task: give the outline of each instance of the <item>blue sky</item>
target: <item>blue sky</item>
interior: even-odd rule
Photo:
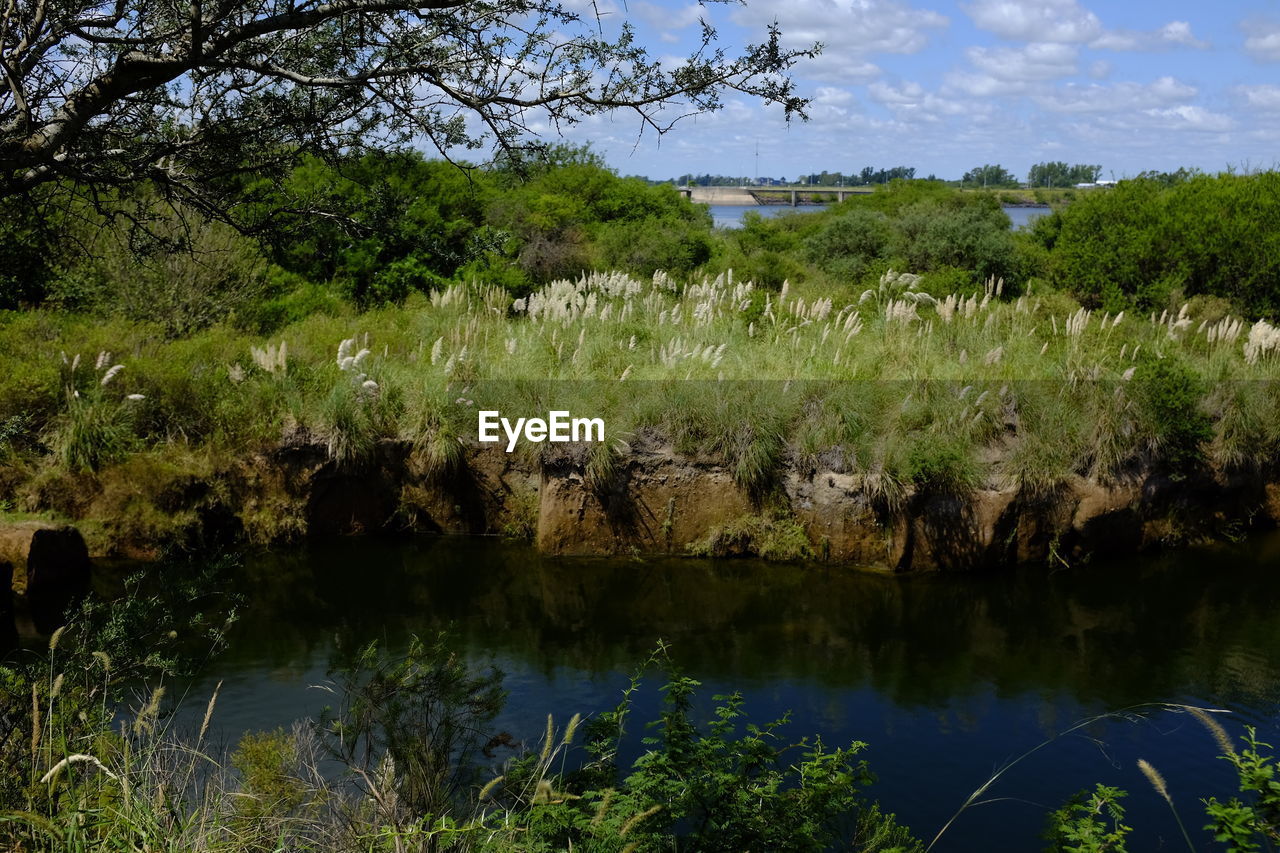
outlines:
[[[622,173],[666,178],[686,172],[755,175],[758,144],[760,175],[793,177],[803,172],[906,165],[950,179],[982,163],[999,163],[1023,178],[1031,164],[1044,160],[1102,164],[1104,177],[1121,177],[1145,170],[1194,166],[1210,171],[1280,165],[1280,1],[1090,3],[1086,0],[748,0],[747,5],[699,5],[679,0],[595,0],[608,22],[631,21],[653,55],[676,57],[696,39],[700,15],[712,22],[728,50],[761,40],[768,24],[776,19],[791,46],[823,41],[823,55],[795,69],[802,94],[813,99],[810,121],[785,124],[778,110],[731,96],[720,113],[683,121],[660,141],[648,134],[637,143],[638,125],[633,116],[593,119],[567,131],[567,138],[591,143]]]

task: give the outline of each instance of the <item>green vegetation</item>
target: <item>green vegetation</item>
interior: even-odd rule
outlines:
[[[1069,291],[1088,306],[1114,311],[1126,308],[1160,312],[1186,299],[1223,300],[1249,317],[1276,317],[1280,310],[1280,290],[1276,287],[1280,237],[1270,225],[1280,214],[1280,174],[1271,172],[1249,175],[1194,176],[1171,183],[1153,179],[1125,181],[1105,191],[1083,194],[1076,202],[1034,223],[1034,238],[1048,250],[1049,281]]]
[[[1069,187],[1083,183],[1092,183],[1097,181],[1103,166],[1082,164],[1070,165],[1062,161],[1041,162],[1032,166],[1028,175],[1027,184],[1031,187]]]
[[[962,177],[961,182],[963,186],[972,187],[1016,187],[1020,184],[1014,174],[1000,165],[985,164],[967,171]]]
[[[1138,760],[1138,767],[1157,795],[1167,802],[1178,830],[1189,850],[1220,849],[1233,853],[1274,849],[1280,841],[1280,781],[1276,780],[1277,768],[1270,744],[1260,742],[1253,727],[1247,727],[1240,749],[1230,740],[1219,723],[1202,709],[1188,709],[1214,737],[1222,751],[1220,758],[1229,762],[1235,769],[1242,798],[1236,796],[1224,803],[1214,796],[1202,800],[1209,822],[1203,826],[1216,843],[1212,847],[1196,846],[1170,796],[1166,780],[1157,769],[1144,760]],[[1124,811],[1118,801],[1127,795],[1125,791],[1099,784],[1094,792],[1082,792],[1050,816],[1046,837],[1051,841],[1051,849],[1065,853],[1123,853],[1127,850],[1126,837],[1133,829],[1123,823]]]
[[[192,577],[191,567],[171,565],[158,595],[131,578],[125,596],[109,606],[92,599],[39,651],[24,653],[0,664],[0,753],[9,772],[0,779],[0,845],[19,851],[206,850],[447,851],[832,849],[908,853],[929,849],[868,797],[875,784],[860,741],[832,748],[817,738],[794,738],[788,717],[753,724],[739,693],[699,701],[699,683],[681,673],[662,644],[630,679],[617,706],[586,719],[575,714],[559,727],[551,716],[539,738],[494,730],[504,700],[501,672],[468,666],[444,639],[413,640],[397,655],[373,645],[339,652],[330,674],[331,708],[286,730],[246,733],[233,750],[217,747],[218,689],[180,724],[170,693],[176,675],[189,671],[223,642],[230,602],[210,593],[224,582],[219,569]],[[1132,771],[1144,775],[1192,849],[1267,850],[1280,840],[1280,785],[1271,748],[1249,727],[1241,743],[1233,742],[1211,712],[1188,706],[1159,706],[1149,709],[1189,715],[1202,723],[1236,773],[1240,796],[1202,799],[1206,823],[1199,825],[1180,814],[1158,769],[1141,760]],[[1119,788],[1097,785],[1047,815],[1046,850],[1091,853],[1124,851],[1131,832]],[[1056,736],[999,769],[934,837],[932,848],[966,809],[984,802],[993,783]],[[635,715],[653,689],[641,677],[655,669],[663,674],[662,700],[654,720],[642,725]],[[1077,722],[1057,738],[1089,728],[1096,719]],[[192,606],[220,615],[192,616]]]
[[[749,218],[743,229],[713,232],[705,214],[668,188],[616,177],[582,152],[566,151],[542,173],[522,182],[502,172],[465,174],[416,158],[362,158],[344,175],[316,161],[299,168],[294,192],[352,193],[350,232],[327,220],[286,222],[261,254],[249,241],[193,219],[188,243],[153,247],[142,272],[156,298],[130,300],[126,224],[100,219],[102,255],[64,256],[48,271],[43,307],[0,314],[0,500],[14,510],[90,518],[123,512],[135,521],[107,529],[154,530],[172,498],[137,491],[136,482],[181,494],[180,474],[148,472],[148,461],[176,452],[217,479],[240,459],[293,440],[322,445],[341,467],[360,468],[386,439],[407,443],[425,472],[457,472],[479,408],[526,412],[556,406],[605,418],[611,443],[653,430],[680,451],[722,459],[748,494],[764,499],[787,460],[818,460],[853,474],[866,494],[892,509],[914,493],[1014,487],[1030,495],[1047,495],[1074,476],[1117,481],[1139,471],[1258,470],[1280,450],[1275,381],[1280,330],[1254,312],[1270,304],[1275,260],[1258,254],[1250,290],[1235,276],[1172,279],[1129,293],[1122,255],[1137,269],[1147,242],[1111,240],[1102,223],[1123,220],[1122,199],[1165,213],[1204,194],[1260,193],[1275,176],[1195,178],[1168,188],[1145,181],[1090,193],[1025,233],[1012,233],[995,197],[924,182],[899,182],[816,213]],[[247,533],[269,539],[297,531],[283,495],[279,503],[234,509]],[[222,235],[238,261],[227,267],[188,250],[201,242],[202,227]],[[1225,233],[1253,234],[1256,220],[1201,216]],[[1172,269],[1197,243],[1150,250]],[[209,292],[241,294],[206,311]],[[579,274],[585,268],[613,266],[637,271]]]
[[[214,745],[218,692],[209,697],[198,727],[187,730],[172,721],[164,681],[175,669],[172,634],[132,634],[144,597],[114,614],[95,609],[52,636],[46,651],[0,667],[0,752],[7,770],[0,787],[0,845],[20,851],[217,850],[238,853],[268,850],[382,851],[703,850],[781,849],[822,851],[835,845],[868,853],[912,853],[922,846],[864,795],[874,778],[861,756],[865,743],[829,748],[819,739],[791,740],[787,718],[751,724],[740,695],[717,696],[709,718],[696,711],[697,682],[679,673],[661,645],[640,672],[659,667],[666,672],[661,711],[652,723],[632,730],[642,674],[633,677],[618,706],[587,721],[575,714],[561,730],[549,716],[544,736],[526,746],[491,725],[504,699],[500,672],[471,670],[443,641],[412,641],[404,654],[392,656],[371,645],[339,663],[331,674],[335,707],[287,732],[248,733],[228,756]],[[120,714],[126,688],[151,677],[149,697]]]

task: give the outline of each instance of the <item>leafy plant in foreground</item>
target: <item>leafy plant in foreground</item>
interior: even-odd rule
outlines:
[[[1127,853],[1126,838],[1132,828],[1123,823],[1124,809],[1118,801],[1128,795],[1119,789],[1098,784],[1093,792],[1081,791],[1060,808],[1051,813],[1046,837],[1050,842],[1050,850],[1060,853]]]

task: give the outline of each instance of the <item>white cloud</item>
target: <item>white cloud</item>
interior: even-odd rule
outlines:
[[[1185,21],[1172,21],[1157,31],[1157,35],[1163,42],[1201,49],[1209,47],[1208,43],[1197,38],[1193,34],[1190,24]]]
[[[948,116],[964,116],[975,117],[989,112],[990,106],[963,102],[927,91],[917,82],[907,81],[897,85],[878,80],[867,87],[872,99],[890,109],[899,120],[937,122]]]
[[[1004,96],[1028,94],[1035,88],[1029,81],[996,77],[989,74],[963,71],[956,71],[946,74],[943,91],[952,94],[961,94],[978,98],[988,98]]]
[[[678,9],[669,8],[640,0],[628,5],[628,9],[632,11],[642,20],[654,27],[668,31],[678,30],[697,25],[706,14],[705,8],[695,3]]]
[[[1225,132],[1235,127],[1236,122],[1230,116],[1212,112],[1201,107],[1192,105],[1183,105],[1169,108],[1144,110],[1141,114],[1150,119],[1152,125],[1159,128],[1171,130],[1189,130],[1213,132]]]
[[[966,52],[968,59],[980,71],[998,80],[1017,81],[1050,80],[1077,74],[1077,48],[1070,45],[1054,43],[1033,43],[1020,48],[1000,47],[971,47]]]
[[[1241,27],[1247,34],[1244,44],[1246,51],[1257,59],[1265,61],[1280,61],[1280,22],[1268,19],[1251,19],[1241,23]]]
[[[1008,40],[1039,42],[1080,43],[1092,41],[1102,34],[1102,24],[1096,16],[1073,0],[979,0],[964,8],[977,26]]]
[[[937,12],[914,8],[898,0],[792,0],[783,4],[752,3],[735,14],[735,22],[758,31],[775,20],[780,26],[785,46],[796,48],[819,42],[824,44],[823,54],[816,59],[805,63],[802,74],[818,80],[848,83],[869,81],[880,75],[880,69],[868,59],[876,54],[915,54],[927,46],[931,31],[947,27],[950,20]]]
[[[1266,111],[1280,111],[1280,86],[1267,84],[1262,85],[1246,86],[1237,87],[1236,92],[1243,100],[1246,106],[1254,109]]]
[[[897,86],[883,82],[877,82],[869,85],[868,90],[872,98],[881,104],[890,105],[900,105],[917,103],[924,97],[925,91],[919,83],[913,82],[906,82]]]
[[[1197,94],[1196,88],[1166,76],[1146,85],[1134,82],[1123,82],[1112,84],[1084,84],[1070,83],[1036,96],[1035,100],[1042,107],[1050,112],[1084,114],[1142,111],[1177,104],[1188,100]]]
[[[1126,30],[1107,31],[1089,44],[1091,48],[1121,51],[1149,51],[1180,47],[1203,49],[1209,47],[1208,43],[1195,37],[1189,23],[1185,21],[1172,21],[1151,32]]]
[[[815,104],[819,104],[831,106],[846,106],[855,102],[855,98],[849,90],[840,87],[818,86],[813,99]]]

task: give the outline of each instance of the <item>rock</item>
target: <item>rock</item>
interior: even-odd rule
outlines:
[[[536,542],[539,550],[554,554],[685,553],[689,545],[704,538],[717,527],[753,512],[751,500],[723,466],[680,458],[665,448],[652,452],[637,452],[623,461],[610,484],[589,484],[579,463],[557,459],[542,468]]]
[[[13,573],[11,587],[14,592],[26,595],[36,629],[43,633],[50,633],[62,624],[67,608],[86,594],[89,588],[91,567],[87,547],[77,528],[44,522],[32,521],[0,524],[0,561],[12,565]]]
[[[1016,563],[1018,519],[1015,489],[1001,490],[979,490],[967,495],[940,494],[918,501],[912,512],[910,568],[918,570],[970,570],[995,568]]]
[[[796,520],[805,528],[817,554],[830,561],[879,568],[898,568],[906,554],[909,530],[905,515],[879,511],[865,493],[860,490],[854,477],[834,470],[819,470],[811,477],[803,477],[792,469],[784,482]]]

